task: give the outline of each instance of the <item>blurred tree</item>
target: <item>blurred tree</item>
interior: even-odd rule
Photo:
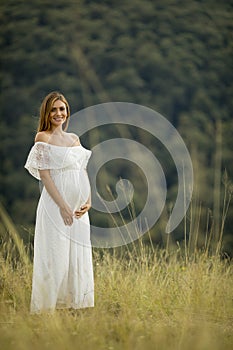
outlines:
[[[198,221],[198,203],[202,203],[203,208],[201,230],[205,232],[205,215],[209,208],[213,215],[213,221],[221,221],[222,199],[223,188],[221,175],[225,168],[231,180],[233,175],[232,160],[232,88],[233,74],[231,66],[232,58],[232,19],[233,5],[232,1],[222,2],[211,0],[202,1],[168,0],[161,2],[153,2],[149,0],[119,1],[57,0],[54,4],[47,0],[35,0],[31,3],[20,0],[2,0],[0,4],[0,58],[1,70],[0,75],[1,85],[0,104],[1,170],[0,179],[1,199],[13,216],[16,223],[23,225],[33,225],[34,215],[32,210],[26,214],[28,206],[34,208],[39,194],[37,184],[24,172],[23,165],[35,134],[39,105],[46,94],[52,90],[60,90],[68,97],[73,112],[93,104],[110,101],[126,101],[151,107],[166,116],[181,133],[190,151],[195,170],[195,215],[194,222]],[[131,129],[129,134],[135,139],[140,138],[159,158],[166,168],[169,187],[168,199],[169,203],[175,200],[177,186],[174,165],[165,150],[149,134]],[[86,137],[87,147],[95,144],[98,140],[108,138],[109,128],[94,132]],[[229,248],[231,244],[232,208],[230,206],[230,214],[226,222],[225,234]],[[133,178],[135,169],[131,170],[122,163],[118,173]],[[183,228],[179,227],[174,234],[178,239],[183,236]],[[107,180],[113,189],[116,180],[109,175]],[[136,187],[140,189],[141,179],[139,175],[134,181]],[[154,232],[163,229],[156,225]],[[96,212],[96,220],[102,220]],[[134,196],[138,200],[140,193]]]

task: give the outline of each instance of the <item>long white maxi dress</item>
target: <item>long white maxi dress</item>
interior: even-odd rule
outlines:
[[[37,206],[35,234],[34,241],[34,256],[32,290],[31,303],[31,312],[51,311],[57,308],[82,308],[94,306],[94,286],[91,243],[90,238],[90,226],[88,212],[78,219],[74,218],[72,226],[66,226],[61,216],[59,208],[47,191],[44,186]],[[25,167],[34,177],[40,180],[39,170],[49,169],[52,178],[57,188],[70,207],[74,211],[86,203],[90,193],[90,186],[86,168],[91,152],[82,146],[65,147],[49,144],[42,142],[36,142],[31,149],[26,162]]]

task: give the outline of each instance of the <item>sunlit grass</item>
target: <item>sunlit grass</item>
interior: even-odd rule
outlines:
[[[75,311],[69,310],[60,310],[52,314],[30,315],[29,310],[31,287],[32,267],[21,263],[17,257],[12,260],[11,253],[14,249],[13,242],[9,241],[1,247],[0,298],[0,335],[1,349],[122,349],[232,349],[233,339],[233,307],[232,303],[233,289],[232,266],[228,260],[222,260],[217,256],[211,256],[207,257],[205,253],[195,254],[187,259],[182,257],[180,249],[167,252],[160,250],[155,250],[139,242],[127,247],[111,250],[94,249],[93,253],[95,274],[95,308]]]

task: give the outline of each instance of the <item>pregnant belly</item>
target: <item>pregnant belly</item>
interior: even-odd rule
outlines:
[[[90,185],[89,180],[87,174],[85,170],[67,170],[58,175],[54,176],[54,182],[62,196],[70,206],[72,210],[79,209],[82,205],[86,203],[89,197],[90,193]]]

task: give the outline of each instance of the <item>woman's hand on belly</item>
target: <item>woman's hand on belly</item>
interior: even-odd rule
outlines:
[[[74,213],[74,217],[77,218],[79,218],[87,212],[91,207],[90,203],[87,203],[83,205],[83,207],[82,205],[80,209],[75,211]]]

